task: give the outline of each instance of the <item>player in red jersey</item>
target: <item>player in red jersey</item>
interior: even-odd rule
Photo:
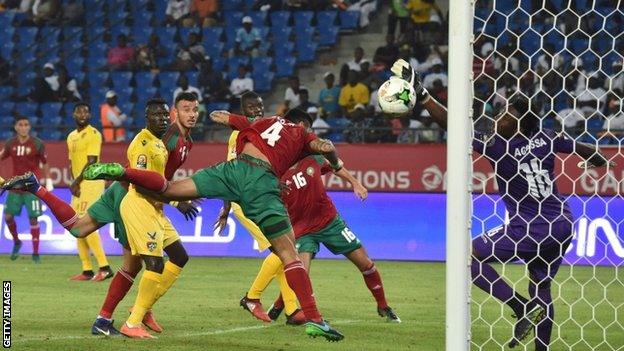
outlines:
[[[319,139],[299,124],[300,120],[288,120],[278,117],[265,118],[250,123],[246,117],[233,114],[226,111],[216,111],[210,114],[213,121],[230,126],[235,129],[242,130],[237,141],[237,158],[199,171],[189,178],[173,182],[168,182],[155,172],[125,168],[118,164],[93,164],[85,170],[85,179],[118,179],[125,180],[153,191],[156,195],[165,200],[187,200],[201,198],[217,198],[239,203],[247,217],[258,225],[283,263],[286,277],[289,285],[295,292],[308,322],[306,328],[306,333],[312,337],[321,336],[333,341],[343,340],[344,336],[323,320],[316,306],[309,277],[296,252],[294,235],[287,212],[280,197],[279,179],[294,163],[312,153],[323,154],[328,160],[333,169],[338,170],[342,167],[342,162],[338,159],[335,148],[331,142]]]
[[[15,126],[16,136],[8,140],[0,152],[0,161],[10,157],[12,159],[14,175],[20,175],[27,172],[33,172],[38,179],[41,174],[40,170],[42,169],[46,182],[47,188],[52,189],[44,144],[41,140],[36,137],[30,135],[31,125],[27,117],[22,116],[15,119]],[[42,215],[41,202],[34,196],[26,192],[15,190],[8,193],[4,212],[5,222],[13,238],[14,243],[11,256],[11,260],[17,259],[22,243],[19,239],[16,224],[14,217],[21,215],[22,207],[26,207],[27,212],[30,222],[33,248],[32,259],[35,263],[40,263],[39,248],[39,244],[40,228],[38,222],[38,217]]]
[[[281,178],[282,183],[286,184],[288,190],[283,192],[282,196],[292,223],[299,255],[308,270],[311,261],[318,252],[320,243],[324,244],[332,253],[345,255],[362,272],[366,285],[371,292],[377,303],[377,311],[380,316],[386,317],[388,321],[400,323],[400,319],[388,304],[386,300],[381,278],[374,264],[359,240],[347,226],[340,216],[333,202],[326,192],[321,175],[331,172],[331,168],[327,160],[317,155],[306,157],[287,170]],[[344,179],[352,185],[355,193],[362,200],[366,198],[368,193],[366,188],[343,167],[336,175]],[[279,298],[267,314],[275,321],[284,307],[283,301]],[[312,119],[307,113],[294,109],[288,113],[297,113],[307,118],[302,124],[307,128],[311,127]],[[259,272],[259,275],[275,276],[281,267],[277,267],[271,272]],[[217,223],[217,227],[223,228],[227,217],[222,214]],[[272,266],[267,266],[270,271]]]

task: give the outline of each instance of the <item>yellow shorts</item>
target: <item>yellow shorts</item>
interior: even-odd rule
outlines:
[[[243,212],[241,207],[237,203],[232,203],[232,210],[235,216],[242,225],[249,231],[252,236],[256,241],[258,245],[258,251],[261,252],[265,250],[271,246],[270,242],[269,242],[260,229],[254,222],[247,218]]]
[[[124,223],[130,248],[133,255],[141,255],[163,257],[163,248],[179,240],[179,235],[169,220],[164,214],[162,207],[155,206],[144,198],[140,197],[130,191],[122,201],[120,207],[120,214]]]
[[[72,197],[71,206],[77,213],[81,218],[85,214],[87,210],[91,205],[97,201],[104,192],[105,185],[103,180],[96,180],[94,181],[82,181],[80,185],[80,197]]]

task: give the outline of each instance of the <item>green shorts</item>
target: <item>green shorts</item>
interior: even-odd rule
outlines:
[[[42,215],[42,209],[40,200],[33,194],[28,192],[18,192],[10,191],[7,197],[5,211],[5,213],[15,216],[20,216],[23,206],[25,206],[28,214],[28,218],[36,218]]]
[[[307,252],[316,255],[319,251],[320,242],[335,255],[342,254],[347,254],[362,247],[360,240],[355,235],[346,225],[346,224],[338,214],[332,222],[318,232],[307,234],[297,239],[296,246],[298,252]]]
[[[125,247],[129,247],[125,228],[119,211],[121,202],[127,193],[127,189],[122,186],[119,182],[114,182],[102,195],[102,196],[86,210],[89,216],[99,223],[102,226],[109,223],[113,223],[114,225],[115,237],[118,239],[119,243]]]
[[[203,169],[194,174],[191,178],[194,182],[199,196],[206,198],[215,198],[238,203],[247,217],[256,224],[267,238],[275,238],[287,233],[292,230],[288,215],[280,195],[279,180],[272,172],[269,164],[261,160],[243,154],[236,159]]]

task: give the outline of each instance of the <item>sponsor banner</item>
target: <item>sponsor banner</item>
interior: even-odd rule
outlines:
[[[446,146],[441,144],[421,145],[365,144],[358,145],[340,144],[338,148],[347,168],[371,191],[384,192],[444,192],[446,188]],[[561,155],[563,161],[558,163],[558,170],[562,172],[556,181],[559,191],[565,194],[592,195],[590,194],[611,195],[620,194],[624,187],[624,182],[618,181],[624,178],[624,161],[616,148],[603,148],[603,152],[619,164],[607,172],[606,169],[593,169],[583,173],[577,166],[578,156]],[[224,161],[227,148],[225,144],[200,143],[195,145],[189,155],[189,159],[176,173],[175,178],[188,177],[199,169]],[[58,187],[66,187],[71,182],[66,144],[62,142],[48,142],[46,144],[53,182]],[[475,193],[497,193],[497,188],[493,170],[484,157],[475,157],[476,161],[474,168],[473,189]],[[103,162],[114,162],[127,163],[126,156],[127,144],[120,143],[104,144],[102,158]],[[332,174],[324,177],[325,185],[332,190],[349,190],[349,185],[336,176]],[[4,160],[0,169],[0,176],[7,178],[13,174],[10,160]]]
[[[445,223],[446,198],[444,194],[408,193],[371,193],[369,199],[361,203],[351,192],[331,192],[331,196],[350,229],[363,243],[371,257],[377,259],[441,261],[445,259]],[[569,202],[576,218],[574,239],[567,253],[565,263],[577,264],[624,265],[624,238],[621,234],[624,224],[620,216],[624,211],[624,198],[573,197]],[[165,206],[165,212],[179,232],[182,240],[189,254],[195,256],[217,256],[264,257],[267,253],[258,253],[254,248],[254,241],[242,225],[231,216],[228,220],[228,225],[222,234],[213,233],[213,224],[221,205],[221,200],[203,200],[199,217],[193,222],[187,222],[173,207]],[[76,240],[61,227],[44,205],[44,213],[39,219],[41,230],[41,253],[46,254],[76,254]],[[505,217],[504,206],[497,196],[476,196],[474,202],[473,236],[500,225]],[[106,254],[121,255],[121,246],[113,239],[113,228],[108,225],[99,230]],[[21,254],[30,254],[31,250],[28,220],[24,211],[17,221],[20,239],[24,240]],[[0,205],[0,253],[11,253],[12,239],[3,219],[4,205]],[[58,189],[54,193],[67,201],[71,198],[68,189]],[[323,248],[318,257],[336,257]],[[4,204],[6,194],[0,197],[0,204]]]

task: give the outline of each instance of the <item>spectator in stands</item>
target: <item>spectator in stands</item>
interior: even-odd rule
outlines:
[[[165,13],[166,17],[164,23],[166,25],[180,26],[189,27],[193,25],[194,21],[190,14],[191,0],[169,0],[166,8]]]
[[[447,106],[448,96],[448,92],[447,87],[443,85],[443,82],[439,79],[437,79],[433,81],[431,89],[429,89],[429,93],[440,103],[445,106]]]
[[[353,1],[349,1],[352,3],[347,6],[346,11],[356,11],[360,12],[359,27],[362,28],[366,28],[370,23],[370,15],[377,10],[377,0],[357,0]],[[345,1],[342,2],[345,3]]]
[[[60,8],[60,0],[35,0],[32,9],[33,21],[35,25],[40,26],[46,24],[51,24],[56,21]]]
[[[571,97],[567,97],[567,107],[561,110],[556,113],[556,120],[560,123],[563,128],[570,136],[574,136],[578,135],[581,130],[583,130],[585,121],[585,115],[583,111],[575,105],[575,100]]]
[[[388,35],[395,36],[397,21],[399,24],[399,37],[407,33],[409,16],[409,12],[406,8],[406,3],[402,0],[391,0],[390,8],[388,18]]]
[[[78,90],[78,85],[75,79],[70,76],[66,68],[62,65],[58,67],[58,76],[59,88],[57,93],[58,97],[58,101],[63,102],[74,102],[81,101],[82,97]]]
[[[260,54],[259,50],[261,41],[261,37],[258,29],[253,27],[253,22],[251,17],[245,16],[242,20],[242,28],[239,28],[236,33],[235,45],[233,51],[231,55],[235,55],[250,56],[256,57]]]
[[[120,142],[125,140],[125,129],[123,124],[128,118],[119,108],[117,105],[117,96],[115,92],[110,90],[105,94],[106,100],[100,107],[101,121],[104,140],[106,142]]]
[[[416,143],[435,143],[439,142],[440,138],[440,129],[438,125],[434,122],[427,110],[423,110],[418,121],[420,122],[420,126],[416,126],[416,124],[411,124],[410,127],[415,127],[419,130],[416,135]]]
[[[326,87],[321,90],[319,95],[319,99],[320,113],[323,117],[328,118],[341,117],[341,109],[339,103],[338,103],[340,95],[341,90],[340,86],[334,86],[335,78],[334,74],[330,72],[326,72],[324,76]]]
[[[433,16],[437,15],[439,19],[443,18],[440,8],[436,5],[435,0],[409,0],[407,3],[406,8],[410,13],[413,27],[415,32],[414,35],[416,40],[420,42],[422,34],[429,29],[429,24]]]
[[[188,92],[193,93],[198,97],[198,100],[201,104],[203,101],[203,96],[201,92],[197,87],[191,86],[189,85],[189,81],[188,77],[184,74],[181,74],[178,80],[178,86],[174,92],[172,101],[176,101],[175,100],[180,93],[184,93]]]
[[[612,64],[613,73],[612,77],[605,82],[605,89],[613,92],[617,96],[624,99],[624,78],[623,61],[620,59],[616,59]]]
[[[239,99],[241,95],[245,92],[254,90],[254,84],[253,79],[247,76],[247,68],[243,65],[239,65],[238,70],[238,76],[231,81],[230,87],[230,91],[235,98]]]
[[[62,24],[68,26],[83,26],[85,22],[84,19],[85,10],[82,1],[74,0],[69,0],[64,7],[62,11]]]
[[[580,58],[574,58],[566,71],[564,71],[565,81],[565,91],[575,92],[576,95],[580,95],[586,88],[586,79],[585,77],[589,75],[584,68],[584,61]]]
[[[617,99],[613,99],[609,102],[608,111],[608,115],[605,121],[603,126],[603,130],[599,135],[606,135],[614,138],[620,140],[624,135],[624,114],[621,107],[621,100]]]
[[[0,54],[0,85],[6,85],[9,83],[12,70],[10,62],[6,60]]]
[[[314,107],[317,108],[317,105],[309,101],[309,92],[307,88],[301,88],[299,91],[300,102],[299,106],[294,107],[303,111],[307,111],[310,107]],[[317,112],[318,114],[318,109]]]
[[[312,117],[313,121],[312,128],[315,134],[320,137],[325,137],[329,133],[331,126],[319,115],[318,107],[312,106],[305,111]]]
[[[188,45],[180,44],[176,58],[171,65],[172,70],[186,71],[187,70],[195,70],[199,68],[199,64],[202,62],[205,55],[205,50],[199,39],[199,35],[194,32],[190,32],[188,39]]]
[[[433,88],[433,82],[437,80],[441,81],[443,86],[446,87],[448,86],[448,78],[447,74],[443,70],[443,64],[442,60],[438,58],[432,61],[432,73],[426,75],[423,81],[423,85],[428,89]]]
[[[204,100],[209,102],[230,101],[231,95],[227,83],[223,78],[223,74],[220,72],[213,69],[212,59],[207,55],[200,66],[200,72],[198,82],[199,88],[203,90],[204,94]]]
[[[135,68],[139,70],[154,70],[158,68],[156,58],[154,54],[151,50],[149,46],[145,44],[139,44],[136,51],[135,62]]]
[[[217,0],[193,0],[191,6],[190,12],[195,21],[196,25],[203,27],[208,27],[216,25],[216,15],[219,7]]]
[[[289,87],[285,90],[284,105],[286,110],[295,106],[300,105],[300,94],[299,96],[300,89],[305,88],[300,85],[300,81],[298,76],[291,76],[289,79]]]
[[[55,74],[55,66],[51,63],[47,63],[43,66],[42,75],[37,77],[34,82],[34,89],[32,93],[31,98],[35,101],[39,103],[48,102],[54,102],[58,101],[57,93],[59,89],[59,82],[58,75]]]
[[[108,54],[108,60],[107,62],[110,69],[117,70],[128,70],[132,69],[134,56],[134,49],[127,45],[127,38],[125,34],[120,34],[117,38],[117,46],[109,49]]]
[[[284,5],[283,0],[256,0],[252,6],[252,10],[255,11],[274,11],[281,10],[283,5]]]
[[[358,104],[365,106],[369,103],[370,96],[369,89],[359,81],[359,76],[358,71],[350,70],[348,74],[348,84],[342,87],[339,99],[339,104],[343,110],[343,115],[350,119],[353,118],[352,114]]]
[[[395,44],[393,35],[388,34],[386,37],[386,45],[377,48],[374,55],[373,62],[376,65],[381,65],[388,69],[390,68],[397,59],[399,55],[399,47]]]
[[[148,43],[148,47],[151,52],[155,57],[156,59],[160,58],[167,57],[169,53],[169,51],[165,46],[160,43],[160,39],[156,33],[152,33],[150,37]]]
[[[340,85],[343,86],[347,83],[349,70],[352,70],[360,73],[362,69],[361,64],[368,61],[364,59],[364,51],[362,47],[357,47],[354,51],[354,56],[353,60],[347,62],[341,67],[340,76]]]
[[[600,72],[592,72],[588,81],[588,89],[583,90],[581,94],[577,96],[577,102],[580,108],[587,114],[593,115],[596,111],[600,112],[605,105],[606,99],[606,91],[602,88],[603,82],[605,79]]]

